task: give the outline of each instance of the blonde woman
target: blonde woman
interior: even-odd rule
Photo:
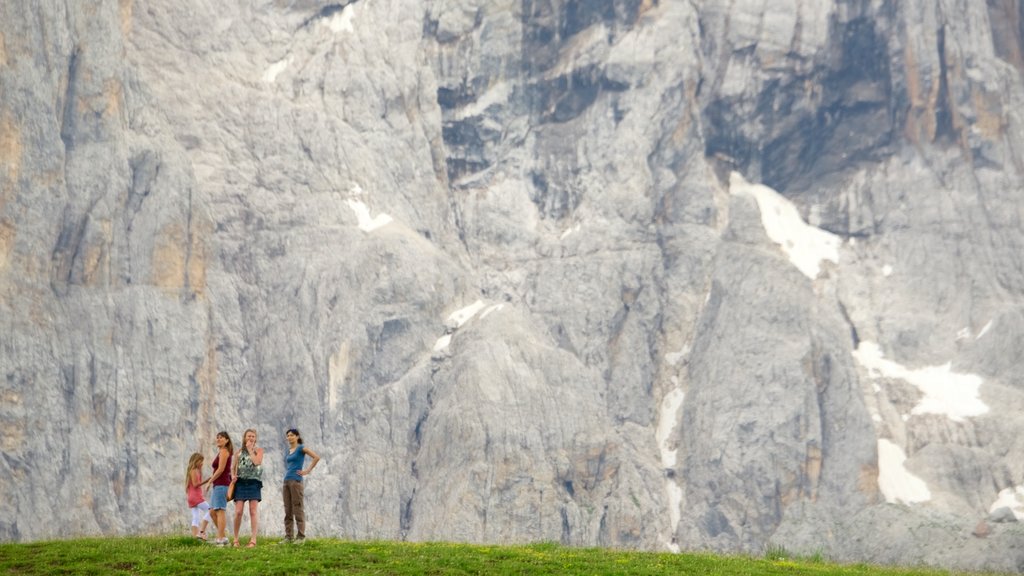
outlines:
[[[258,529],[258,505],[261,500],[263,449],[257,446],[257,434],[255,430],[250,428],[245,431],[243,435],[242,446],[235,455],[234,466],[235,487],[233,497],[235,503],[234,524],[234,547],[240,546],[238,538],[246,503],[248,503],[251,532],[250,540],[247,546],[251,548],[256,546]]]

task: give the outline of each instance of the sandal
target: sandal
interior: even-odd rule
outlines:
[[[234,547],[239,547],[240,545],[238,540],[237,538],[233,540],[232,545]]]
[[[247,548],[252,548],[256,547],[257,544],[255,539],[250,539],[249,543],[247,544]]]

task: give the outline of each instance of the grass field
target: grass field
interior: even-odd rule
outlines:
[[[829,564],[818,558],[790,559],[783,549],[775,549],[761,558],[704,554],[674,554],[570,548],[552,544],[539,544],[524,546],[489,546],[437,543],[356,542],[325,539],[311,540],[302,545],[276,545],[277,539],[263,540],[257,548],[219,548],[185,537],[139,537],[133,538],[88,539],[0,545],[0,573],[20,575],[107,574],[225,575],[238,576],[273,574],[290,575],[364,574],[385,575],[560,575],[571,574],[602,575],[648,575],[681,574],[758,576],[763,575],[950,575],[948,571],[922,569]]]

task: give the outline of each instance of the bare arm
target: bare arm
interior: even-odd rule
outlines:
[[[227,464],[227,460],[230,456],[229,452],[225,449],[221,448],[219,452],[219,458],[218,467],[212,474],[209,480],[211,482],[220,477],[224,473]]]
[[[320,460],[320,458],[315,452],[308,448],[303,447],[303,451],[305,455],[309,456],[312,460],[309,467],[307,469],[301,470],[298,473],[299,475],[304,476],[308,475],[317,464]]]
[[[252,453],[251,457],[253,464],[258,466],[262,464],[264,454],[264,450],[261,448],[255,448]]]
[[[237,471],[239,456],[242,450],[240,448],[235,454],[232,460],[231,478],[234,482],[237,478]]]

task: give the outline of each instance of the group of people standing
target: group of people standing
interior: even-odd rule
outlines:
[[[212,473],[207,479],[202,478],[204,456],[198,452],[191,454],[186,471],[185,484],[187,502],[192,515],[191,531],[194,537],[207,541],[206,528],[212,522],[216,530],[214,545],[228,546],[226,510],[228,501],[235,501],[233,547],[240,547],[238,536],[247,502],[250,521],[250,538],[247,547],[256,547],[258,528],[258,505],[262,498],[262,482],[264,450],[257,445],[256,429],[247,429],[243,434],[242,447],[235,451],[230,435],[224,430],[216,435],[217,454],[211,462]],[[321,459],[317,454],[305,446],[298,430],[293,428],[286,431],[285,437],[288,443],[288,449],[285,454],[285,473],[282,493],[285,515],[285,542],[303,543],[305,538],[305,518],[303,504],[303,477],[309,474]],[[204,497],[204,486],[212,488],[208,503]],[[306,457],[310,458],[309,467],[304,468]]]

